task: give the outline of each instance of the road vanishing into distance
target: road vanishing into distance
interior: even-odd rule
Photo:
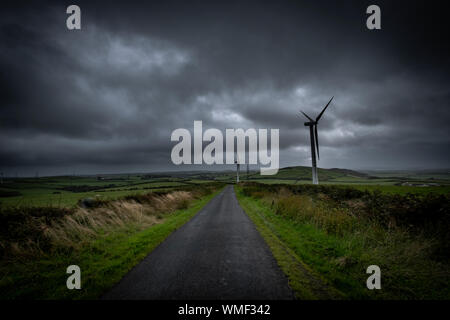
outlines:
[[[279,268],[269,248],[249,218],[240,206],[238,202],[232,186],[228,186],[187,223],[173,233],[138,264],[114,287],[101,298],[104,299],[162,299],[166,300],[181,299],[293,299],[294,295],[288,285],[288,279]]]

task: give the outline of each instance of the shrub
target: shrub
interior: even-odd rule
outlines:
[[[276,205],[275,213],[277,214],[302,223],[310,223],[316,226],[324,229],[327,233],[339,235],[343,235],[345,232],[352,231],[356,222],[355,218],[350,215],[347,210],[340,208],[329,208],[322,203],[315,202],[308,196],[301,195],[299,196],[293,196],[283,197],[279,199]]]
[[[14,197],[23,195],[19,192],[20,191],[9,190],[0,190],[0,197]]]
[[[362,191],[349,187],[318,185],[271,185],[252,183],[243,183],[242,194],[255,198],[264,198],[268,201],[276,200],[275,210],[276,214],[303,222],[307,221],[316,224],[331,233],[340,234],[355,229],[355,224],[372,224],[388,230],[395,229],[402,229],[413,235],[424,235],[437,244],[433,247],[434,257],[445,260],[450,258],[450,205],[450,196],[433,194],[421,195],[411,194],[401,195],[397,194],[393,195],[383,193],[378,190],[372,192]]]

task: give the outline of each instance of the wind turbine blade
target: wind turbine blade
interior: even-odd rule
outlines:
[[[315,126],[315,140],[317,152],[318,160],[320,160],[319,149],[318,135],[317,124]]]
[[[321,117],[333,99],[335,97],[333,96],[324,108],[321,113],[317,116],[316,121],[317,123]]]
[[[307,114],[302,111],[300,111],[301,113],[311,121],[314,122],[314,120],[307,115]]]

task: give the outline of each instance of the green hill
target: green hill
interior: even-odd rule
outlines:
[[[312,174],[311,167],[296,166],[294,167],[288,167],[280,169],[276,175],[267,176],[263,176],[258,173],[253,172],[249,179],[279,180],[307,181],[310,181]],[[339,181],[366,180],[372,178],[366,174],[351,170],[345,169],[339,169],[335,168],[331,169],[326,169],[318,168],[319,181],[326,181],[335,182]]]

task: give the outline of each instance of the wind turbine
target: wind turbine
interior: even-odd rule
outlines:
[[[239,156],[240,155],[236,154],[237,158],[235,162],[235,163],[237,166],[236,171],[237,169],[236,174],[236,182],[238,185],[239,181],[239,173],[240,167]]]
[[[309,122],[304,123],[305,126],[309,126],[310,132],[311,147],[312,169],[312,184],[318,184],[318,178],[316,158],[316,149],[317,151],[317,156],[320,161],[319,150],[318,134],[317,127],[318,123],[323,114],[333,99],[333,96],[320,113],[314,120],[307,115],[307,114],[302,111],[301,112],[305,117],[309,119]]]

